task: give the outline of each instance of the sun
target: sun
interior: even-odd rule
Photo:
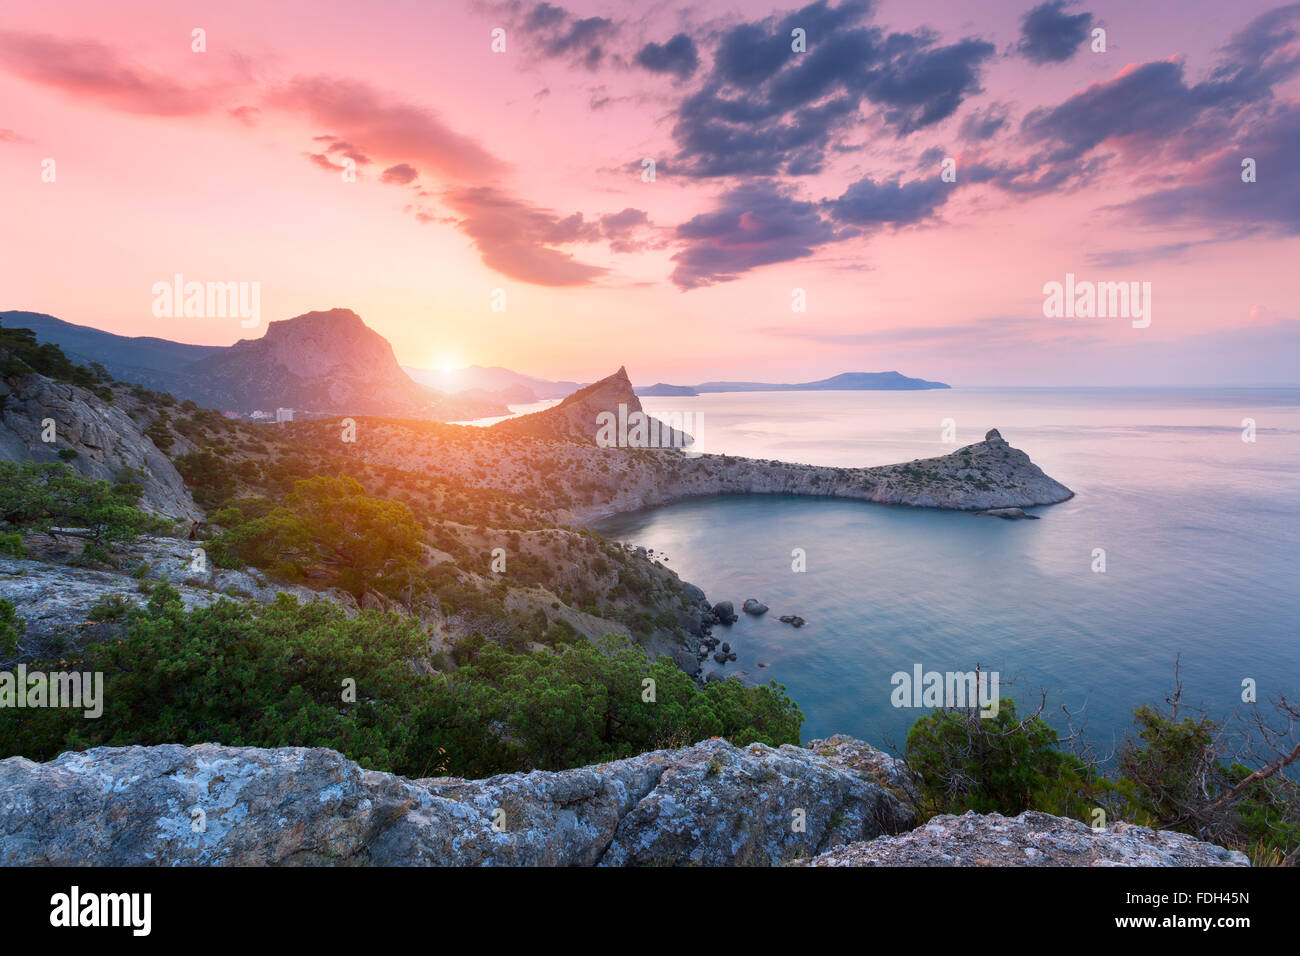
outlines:
[[[443,353],[435,361],[434,365],[441,373],[448,374],[462,367],[463,364],[458,356],[452,353]]]

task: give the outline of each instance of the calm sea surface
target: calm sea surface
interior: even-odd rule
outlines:
[[[705,589],[711,601],[757,598],[770,606],[769,614],[715,629],[739,656],[722,671],[783,683],[805,712],[804,739],[841,731],[877,743],[901,744],[919,710],[892,707],[890,677],[895,671],[992,669],[1022,706],[1046,690],[1053,722],[1061,728],[1060,705],[1087,714],[1087,734],[1098,743],[1123,735],[1136,704],[1162,701],[1173,686],[1175,660],[1180,656],[1185,699],[1224,714],[1240,705],[1243,679],[1256,680],[1260,699],[1282,692],[1300,695],[1300,389],[968,389],[910,392],[732,393],[642,400],[648,412],[701,411],[700,450],[839,466],[869,466],[931,456],[953,450],[940,442],[943,419],[954,420],[958,445],[978,441],[992,427],[1077,495],[1064,504],[1034,509],[1041,521],[1008,521],[960,513],[788,496],[729,496],[695,500],[604,520],[596,527],[607,536],[664,551],[670,568]],[[806,573],[791,571],[794,548],[806,552]],[[797,630],[776,620],[789,612],[809,622]],[[1255,421],[1256,442],[1241,440],[1246,417]],[[1105,550],[1105,573],[1093,571],[1097,548]]]

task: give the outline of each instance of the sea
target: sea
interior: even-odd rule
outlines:
[[[715,631],[739,658],[715,670],[759,683],[783,684],[804,713],[803,740],[841,733],[900,749],[914,720],[926,712],[897,675],[996,673],[1001,695],[1015,699],[1020,714],[1039,710],[1063,734],[1077,733],[1105,755],[1131,731],[1135,706],[1161,705],[1181,686],[1180,704],[1220,718],[1248,714],[1279,694],[1300,698],[1300,388],[955,388],[950,390],[722,393],[641,400],[651,414],[692,413],[700,451],[835,466],[871,466],[945,454],[993,429],[1076,494],[1066,503],[1029,509],[1039,520],[1007,520],[958,512],[780,495],[712,496],[602,519],[595,528],[608,537],[648,548],[715,601],[732,600],[741,619]],[[761,617],[740,613],[741,601],[753,597],[771,608]],[[808,622],[798,629],[777,619],[796,614]]]

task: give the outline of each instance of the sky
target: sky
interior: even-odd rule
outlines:
[[[373,0],[366,2],[8,0],[0,15],[0,309],[31,310],[118,333],[218,345],[262,334],[267,322],[322,308],[349,307],[389,340],[405,366],[497,365],[548,378],[590,381],[625,365],[636,383],[727,380],[805,381],[848,371],[892,371],[958,385],[1300,384],[1300,4],[1196,2],[823,2],[814,4]],[[154,285],[179,273],[188,281],[260,283],[260,328],[245,328],[239,316],[156,316]],[[1149,318],[1045,315],[1046,287],[1074,279],[1150,288]]]

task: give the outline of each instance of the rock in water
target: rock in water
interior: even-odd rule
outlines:
[[[804,626],[807,622],[802,617],[795,615],[783,615],[778,618],[781,622],[789,624],[797,628]]]
[[[730,601],[722,601],[713,606],[712,611],[720,623],[727,624],[731,624],[738,620],[738,616],[735,612],[733,603]]]
[[[745,600],[742,606],[743,611],[752,615],[761,615],[765,613],[769,610],[768,606],[753,598],[750,598]]]
[[[1016,507],[991,509],[975,512],[981,515],[997,517],[1010,520],[1037,520],[1040,516],[1028,514],[1021,509]]]

